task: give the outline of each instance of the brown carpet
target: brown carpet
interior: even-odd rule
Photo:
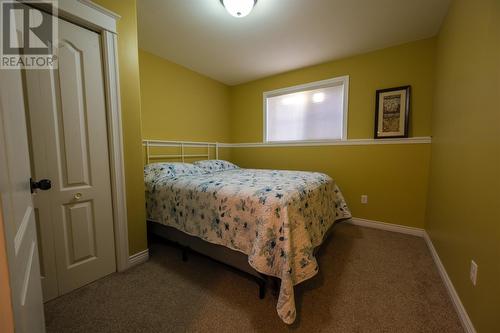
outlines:
[[[200,255],[191,254],[188,262],[182,262],[179,249],[171,245],[157,242],[150,245],[151,260],[124,273],[116,273],[48,303],[45,308],[47,332],[280,332],[284,331],[301,332],[464,332],[423,239],[411,236],[342,224],[338,224],[319,255],[320,272],[316,277],[296,287],[297,309],[297,321],[291,326],[284,325],[276,314],[276,296],[268,292],[264,300],[258,300],[258,288],[254,281]]]

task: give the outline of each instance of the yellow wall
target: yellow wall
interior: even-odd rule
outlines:
[[[227,142],[229,138],[229,88],[225,85],[140,49],[139,55],[140,67],[142,114],[142,130],[144,138],[197,141],[212,141]]]
[[[127,202],[129,245],[130,254],[136,253],[147,248],[146,233],[143,171],[141,121],[141,110],[137,34],[136,0],[95,0],[96,3],[120,15],[122,19],[118,20],[118,51],[121,97],[123,134]]]
[[[433,87],[435,39],[427,39],[353,57],[301,69],[236,86],[231,88],[231,102],[232,112],[231,116],[232,142],[262,142],[263,125],[262,92],[345,75],[350,75],[349,99],[348,138],[373,138],[374,127],[375,93],[377,89],[387,88],[410,84],[412,88],[412,107],[410,125],[410,136],[427,136],[431,135],[430,121],[433,99]]]
[[[411,145],[343,146],[315,147],[257,148],[231,148],[231,160],[242,167],[255,168],[300,170],[325,172],[333,177],[339,185],[354,216],[362,218],[415,227],[423,228],[427,187],[428,167],[431,147],[427,144]],[[360,194],[368,194],[369,202],[366,206],[360,203]]]
[[[432,123],[433,135],[428,217],[426,227],[450,277],[478,332],[500,332],[500,138],[500,110],[498,101],[500,93],[500,2],[496,0],[456,0],[450,10],[438,38],[435,104]],[[479,265],[477,286],[473,287],[468,278],[471,258]]]
[[[292,148],[231,148],[231,161],[246,167],[313,170],[326,172],[338,182],[347,199],[354,216],[374,220],[422,228],[424,225],[430,148],[428,144],[404,145],[340,146]],[[348,138],[373,138],[375,103],[375,90],[408,84],[412,86],[412,105],[410,127],[410,136],[427,136],[431,134],[430,121],[433,104],[434,63],[435,39],[427,39],[294,71],[236,86],[231,88],[231,142],[262,142],[263,125],[262,92],[344,75],[350,75]],[[360,197],[363,193],[369,195],[369,204],[360,205]]]

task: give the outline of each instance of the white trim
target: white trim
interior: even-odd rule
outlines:
[[[343,76],[341,76],[329,79],[318,81],[311,82],[304,84],[287,87],[265,92],[264,93],[264,97],[272,97],[308,90],[318,89],[326,87],[348,83],[349,78],[348,74]]]
[[[219,143],[219,147],[226,148],[243,148],[266,147],[283,147],[306,146],[339,146],[352,145],[356,146],[367,145],[387,145],[410,144],[430,144],[432,141],[431,137],[414,137],[410,138],[386,139],[354,139],[344,140],[324,141],[294,142],[296,141],[265,143]]]
[[[62,0],[57,2],[57,16],[90,29],[94,30],[100,33],[105,30],[116,33],[116,21],[121,17],[90,0]],[[36,2],[30,1],[29,5],[39,8],[43,10],[43,0],[40,0],[41,4],[39,6]]]
[[[106,83],[106,88],[107,116],[109,149],[113,207],[114,227],[115,245],[117,270],[122,271],[127,269],[129,264],[128,256],[129,256],[128,229],[126,197],[126,192],[124,168],[123,139],[121,113],[121,106],[117,52],[117,35],[108,31],[103,31],[102,34],[103,45],[104,71]]]
[[[308,83],[269,91],[263,93],[263,135],[262,142],[266,144],[279,144],[283,142],[269,141],[267,139],[267,98],[279,96],[293,93],[322,88],[343,85],[343,111],[342,138],[338,141],[343,141],[347,140],[348,118],[349,79],[349,75],[345,75],[329,79],[318,81]],[[296,141],[296,143],[307,143],[307,141]]]
[[[387,231],[400,233],[407,234],[420,237],[424,237],[425,231],[424,229],[394,224],[358,218],[353,218],[346,221],[349,224],[365,227],[383,230]]]
[[[450,297],[464,329],[468,333],[477,333],[470,318],[451,280],[448,275],[446,270],[435,248],[429,235],[424,231],[424,238],[430,251],[436,266],[445,285]]]
[[[343,127],[342,140],[348,140],[348,121],[349,113],[348,115],[349,103],[349,93],[350,79],[348,75],[344,76],[344,80],[343,91],[344,95],[343,104]]]
[[[432,140],[431,137],[412,137],[410,138],[382,139],[354,139],[344,140],[322,141],[306,141],[298,142],[294,141],[274,143],[227,143],[205,142],[163,140],[157,139],[143,139],[143,145],[147,147],[178,147],[180,142],[184,143],[184,147],[198,147],[202,145],[212,145],[219,148],[245,148],[268,147],[283,147],[306,146],[347,146],[351,145],[355,146],[372,145],[389,145],[412,144],[431,144]]]
[[[145,249],[147,250],[144,250],[128,257],[128,266],[129,268],[145,262],[149,260],[149,249]]]

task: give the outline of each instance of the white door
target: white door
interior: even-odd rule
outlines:
[[[0,70],[0,192],[5,232],[5,241],[7,249],[12,302],[16,332],[36,333],[44,331],[44,319],[35,220],[30,185],[30,164],[28,146],[28,141],[21,75],[19,70],[8,69],[10,70]]]
[[[116,271],[107,127],[100,35],[96,33],[63,20],[59,19],[59,40],[55,44],[58,49],[58,70],[48,70],[26,71],[26,87],[28,99],[34,175],[38,179],[46,178],[52,180],[52,190],[38,193],[35,199],[35,205],[40,232],[42,279],[45,301],[60,295]]]

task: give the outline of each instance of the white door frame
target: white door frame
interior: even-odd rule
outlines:
[[[111,183],[113,208],[114,231],[117,271],[123,271],[130,267],[129,256],[125,177],[124,167],[121,110],[119,76],[117,50],[117,40],[116,23],[120,16],[88,0],[58,1],[57,16],[68,21],[90,29],[99,33],[102,39],[104,84],[105,89],[107,122],[110,160]],[[34,3],[30,1],[30,5],[37,7]]]

